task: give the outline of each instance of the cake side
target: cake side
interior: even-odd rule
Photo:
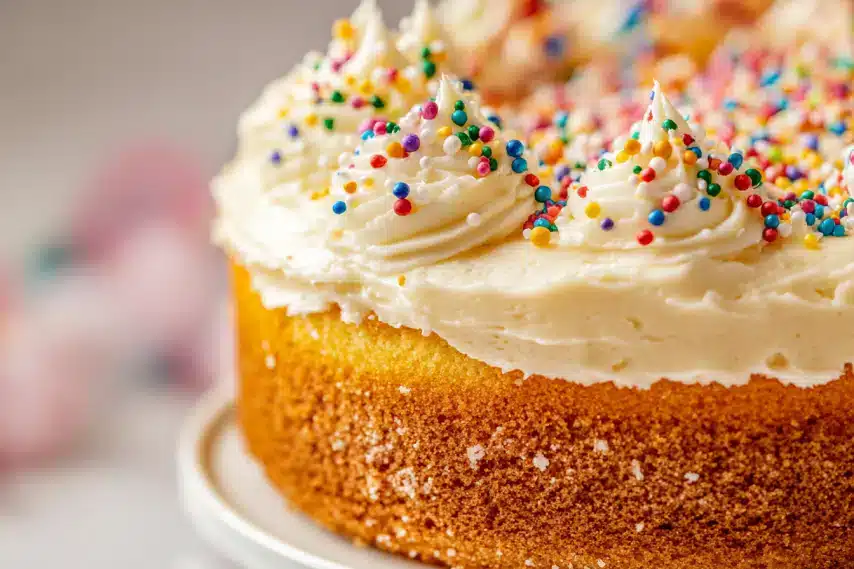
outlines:
[[[806,390],[757,376],[744,386],[728,387],[660,381],[647,390],[620,388],[606,382],[590,385],[504,372],[457,352],[437,336],[366,320],[359,326],[342,322],[336,310],[292,318],[282,309],[265,309],[244,268],[234,265],[239,365],[238,415],[251,453],[262,463],[270,479],[292,504],[330,529],[385,550],[453,567],[599,567],[677,569],[847,567],[854,555],[854,377],[849,363],[837,380]]]

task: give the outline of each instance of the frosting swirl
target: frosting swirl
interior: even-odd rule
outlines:
[[[608,250],[638,249],[644,247],[674,253],[708,254],[720,257],[735,255],[763,242],[762,219],[753,213],[743,197],[747,189],[760,192],[761,175],[758,171],[736,172],[743,162],[743,155],[707,139],[701,128],[692,128],[666,97],[656,82],[651,94],[651,103],[630,138],[617,139],[613,146],[623,150],[606,154],[596,164],[588,168],[581,180],[583,187],[569,194],[567,208],[556,222],[562,244]]]
[[[397,124],[379,124],[374,132],[392,132],[369,137],[336,174],[332,191],[336,213],[342,213],[333,246],[354,251],[358,262],[379,273],[400,272],[417,266],[439,262],[486,243],[501,239],[518,230],[533,208],[533,187],[526,182],[527,156],[520,141],[507,141],[497,127],[482,114],[476,97],[459,89],[451,79],[442,78],[436,99],[414,109]]]
[[[316,198],[328,192],[331,175],[338,166],[338,156],[358,144],[358,133],[366,122],[376,118],[400,116],[427,94],[429,79],[421,69],[411,64],[397,48],[396,39],[386,26],[374,2],[365,0],[349,20],[339,20],[332,29],[334,37],[326,55],[311,53],[285,77],[267,88],[259,102],[241,118],[239,158],[262,162],[262,188],[284,203],[302,203],[308,197]]]
[[[416,0],[412,14],[402,19],[399,25],[400,35],[397,45],[400,51],[412,61],[417,64],[427,65],[426,61],[433,61],[437,56],[444,61],[447,57],[446,49],[449,44],[448,35],[438,16],[428,0]],[[432,57],[429,59],[425,56],[424,47]]]

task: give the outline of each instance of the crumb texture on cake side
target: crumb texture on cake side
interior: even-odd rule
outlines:
[[[251,453],[260,461],[271,481],[295,506],[334,531],[391,552],[451,567],[612,567],[622,569],[825,568],[850,566],[854,551],[854,374],[848,363],[837,380],[807,390],[757,376],[744,386],[692,385],[662,381],[643,391],[601,383],[585,386],[566,381],[503,372],[459,353],[438,337],[368,319],[359,326],[342,322],[336,310],[305,316],[288,316],[284,309],[265,309],[247,271],[235,262],[234,275],[240,379],[238,401],[239,419]]]

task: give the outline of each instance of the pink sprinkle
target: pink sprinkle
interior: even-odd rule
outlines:
[[[485,143],[489,143],[494,138],[495,132],[491,127],[487,126],[483,126],[479,132],[479,137],[481,141]]]
[[[477,166],[477,173],[481,176],[485,176],[489,174],[490,172],[490,166],[488,162],[480,162]]]
[[[719,166],[718,171],[722,176],[726,176],[732,173],[735,167],[729,162],[725,162]]]
[[[361,133],[372,130],[375,121],[371,117],[363,121],[358,129],[359,133]]]
[[[378,122],[376,122],[373,126],[373,131],[375,135],[382,135],[386,134],[386,123]]]
[[[422,110],[422,117],[427,120],[431,120],[435,119],[438,113],[438,105],[433,101],[428,101],[424,106]]]
[[[394,68],[389,68],[387,71],[387,77],[389,82],[392,82],[397,78],[398,74],[398,69]]]
[[[354,108],[358,109],[364,106],[365,102],[363,98],[359,96],[356,96],[351,99],[351,106]]]

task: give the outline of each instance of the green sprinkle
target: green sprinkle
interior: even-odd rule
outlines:
[[[420,56],[425,59],[427,59],[431,57],[432,53],[428,46],[426,46],[421,49]]]
[[[479,136],[479,127],[476,125],[471,125],[467,127],[467,131],[470,138],[474,141],[478,140]]]
[[[465,105],[463,101],[461,100],[457,100],[454,104],[454,109],[457,110],[463,110],[465,109]]]
[[[755,187],[759,186],[762,182],[762,174],[759,170],[752,168],[745,170],[745,173],[751,180],[753,186]]]
[[[428,79],[433,77],[436,72],[436,64],[430,61],[426,60],[422,63],[422,69],[424,74]]]
[[[489,159],[490,169],[492,171],[496,171],[498,168],[498,161],[493,157]]]
[[[665,130],[676,130],[677,128],[677,124],[671,119],[665,119],[662,124],[662,128]]]
[[[373,95],[370,99],[370,103],[373,107],[377,109],[381,109],[385,107],[385,103],[379,96],[375,95]]]
[[[708,183],[711,183],[712,175],[710,171],[708,170],[702,170],[697,174],[697,178],[701,179]]]
[[[482,148],[481,155],[486,157],[488,158],[492,157],[492,150],[490,146],[486,145],[485,144]]]
[[[601,171],[612,166],[612,162],[604,158],[601,158],[597,164],[598,169]]]
[[[720,185],[715,183],[712,183],[708,185],[707,190],[706,190],[708,195],[712,197],[715,197],[720,194],[721,190],[721,186]]]
[[[633,173],[637,175],[641,173],[642,171],[642,167],[639,165],[637,165],[633,167]],[[578,167],[578,165],[575,166]]]
[[[334,122],[334,118],[325,118],[323,122],[326,129],[331,131],[334,130],[334,126],[335,126]]]
[[[472,144],[472,140],[466,132],[459,132],[455,134],[459,139],[464,147],[469,146]]]
[[[346,100],[345,99],[343,95],[339,90],[336,90],[332,92],[331,97],[330,97],[333,102],[338,103],[342,103]]]

